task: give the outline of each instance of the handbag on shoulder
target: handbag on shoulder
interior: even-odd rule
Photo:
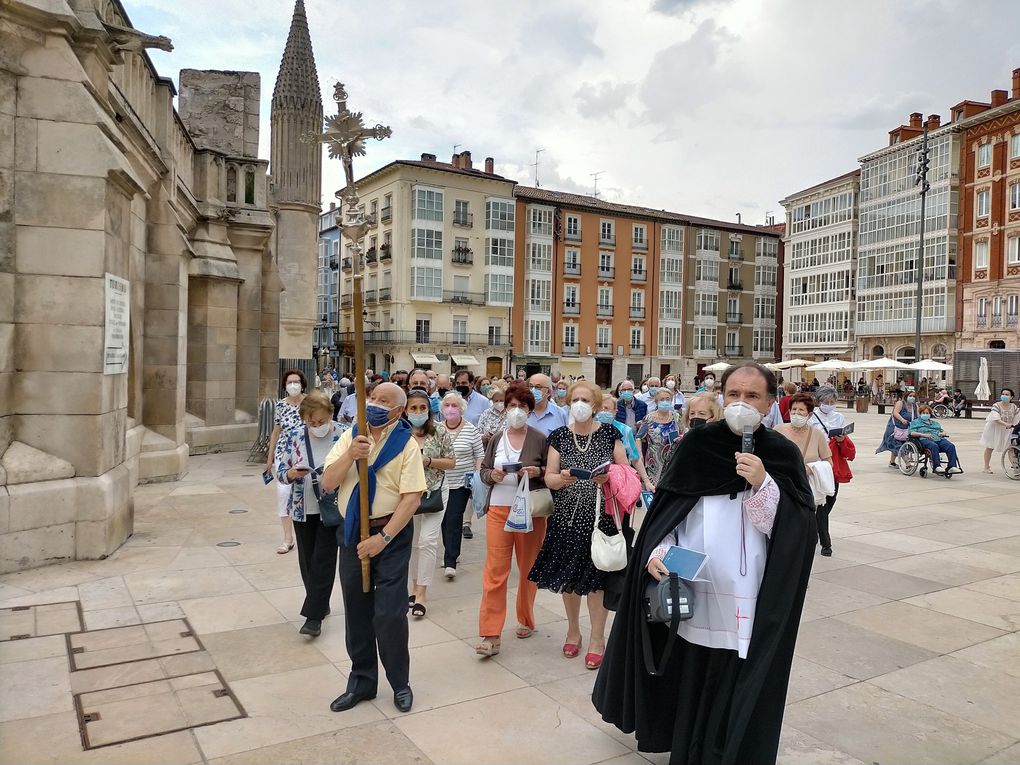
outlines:
[[[311,445],[307,426],[305,426],[304,436],[306,445],[308,462],[311,469],[310,473],[313,491],[318,504],[320,519],[323,526],[330,527],[340,526],[341,518],[338,506],[338,491],[326,492],[322,490],[319,481],[319,470],[314,465]]]
[[[442,491],[443,486],[445,482],[445,473],[439,484],[436,488],[422,493],[419,506],[414,514],[430,514],[440,512],[444,510]]]
[[[627,564],[627,543],[620,520],[616,512],[610,512],[617,529],[617,533],[613,535],[608,535],[599,529],[599,521],[602,514],[602,492],[600,488],[597,495],[595,519],[593,531],[591,537],[591,558],[595,567],[604,572],[615,572],[624,569]]]

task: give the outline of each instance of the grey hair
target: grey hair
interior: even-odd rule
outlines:
[[[449,391],[442,399],[441,403],[445,405],[448,403],[453,403],[457,405],[463,415],[467,408],[467,403],[463,397],[457,391]]]
[[[827,385],[821,386],[815,391],[816,400],[820,402],[823,400],[833,399],[837,398],[837,393],[834,387]]]

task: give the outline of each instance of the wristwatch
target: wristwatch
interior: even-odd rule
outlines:
[[[392,541],[392,537],[386,533],[384,529],[380,533],[380,535],[383,540],[385,545],[387,545]]]

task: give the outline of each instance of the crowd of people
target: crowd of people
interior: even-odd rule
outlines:
[[[330,707],[340,712],[376,695],[380,660],[400,711],[413,705],[407,645],[408,620],[425,618],[434,573],[455,580],[464,540],[473,540],[472,521],[486,525],[476,653],[483,658],[500,654],[513,560],[521,574],[514,605],[514,638],[527,639],[535,633],[535,599],[539,588],[560,594],[566,619],[561,655],[600,672],[593,699],[606,720],[636,732],[643,749],[729,752],[738,762],[743,752],[775,752],[785,684],[812,556],[833,554],[828,522],[841,485],[850,481],[856,451],[832,384],[782,385],[770,370],[751,362],[700,378],[685,396],[678,376],[622,381],[609,392],[587,380],[539,374],[489,378],[462,369],[451,376],[425,369],[366,375],[367,434],[356,432],[357,397],[351,379],[324,374],[320,393],[295,369],[284,375],[285,397],[278,402],[267,467],[275,480],[283,537],[278,553],[296,548],[305,589],[302,634],[319,636],[337,571],[345,601],[346,640],[353,667],[346,688]],[[675,546],[709,554],[702,579],[692,583],[698,608],[676,630],[684,646],[673,650],[666,673],[684,680],[682,691],[642,682],[633,687],[626,679],[638,643],[644,584],[667,576],[666,553]],[[959,469],[955,449],[911,391],[896,403],[880,451],[915,436],[948,471]],[[1007,388],[981,441],[992,451],[1020,418]],[[361,540],[358,460],[367,462],[369,537]],[[724,732],[712,710],[733,703],[736,722]],[[607,566],[616,536],[625,538],[623,561]],[[758,674],[755,693],[741,693],[747,674]],[[581,602],[587,603],[588,631],[582,635]],[[618,610],[607,646],[608,610]],[[363,592],[363,564],[367,565],[372,587]],[[668,709],[653,712],[657,695]],[[642,688],[650,698],[633,697]]]

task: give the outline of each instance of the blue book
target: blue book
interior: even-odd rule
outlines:
[[[689,581],[699,581],[699,576],[707,561],[708,557],[705,553],[676,546],[671,546],[663,559],[663,563],[671,573],[675,573],[682,579]]]

